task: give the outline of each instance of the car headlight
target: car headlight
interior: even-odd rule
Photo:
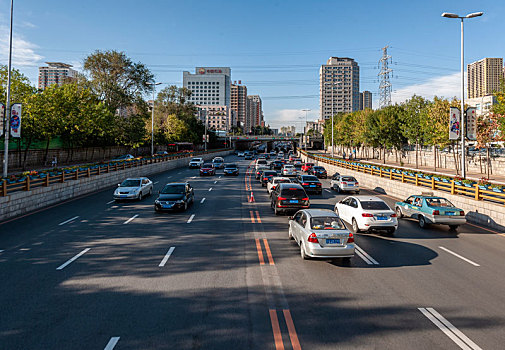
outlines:
[[[178,200],[177,199],[176,203],[181,204],[185,203],[184,202],[184,200],[182,199]]]
[[[157,198],[155,201],[155,204],[160,204],[160,202]]]

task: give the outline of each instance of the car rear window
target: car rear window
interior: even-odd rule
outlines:
[[[454,206],[451,202],[444,198],[426,198],[426,200],[427,204],[431,207],[454,207]]]
[[[291,198],[306,198],[307,196],[304,190],[299,188],[293,187],[294,188],[286,187],[288,188],[283,188],[281,191],[281,196]]]
[[[314,166],[313,169],[316,170],[325,170],[325,168],[321,166]]]
[[[237,165],[235,164],[225,164],[225,168],[229,169],[230,168],[237,168]]]
[[[311,176],[303,176],[302,179],[304,181],[319,181],[317,177],[315,176],[309,175]]]
[[[327,216],[329,217],[316,217],[312,218],[311,223],[311,228],[317,230],[341,230],[346,229],[346,228],[341,219],[337,217],[333,217]]]
[[[357,180],[353,177],[347,176],[343,176],[341,179],[341,181],[356,182]]]
[[[363,209],[366,210],[390,210],[390,209],[387,204],[381,201],[360,201]]]
[[[313,163],[307,163],[304,165],[308,166],[312,166],[315,164]]]
[[[212,168],[213,166],[213,165],[209,163],[204,163],[206,164],[203,164],[202,168]]]
[[[288,183],[292,182],[288,179],[279,179],[275,180],[275,183]]]
[[[264,171],[263,175],[266,176],[276,176],[277,174],[277,172],[273,171]]]

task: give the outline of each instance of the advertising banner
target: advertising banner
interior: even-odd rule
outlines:
[[[4,129],[4,125],[5,109],[5,105],[1,103],[0,104],[0,137],[3,136]]]
[[[450,107],[449,126],[449,140],[458,140],[460,137],[460,110],[456,107]]]
[[[11,136],[15,138],[17,138],[21,137],[21,105],[20,103],[16,103],[12,105],[11,110],[10,126]]]
[[[468,140],[476,141],[477,137],[477,125],[476,108],[474,107],[470,107],[466,109],[466,136]]]

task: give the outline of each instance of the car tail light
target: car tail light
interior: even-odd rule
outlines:
[[[275,190],[277,186],[275,184],[274,186],[273,184],[272,189]]]
[[[319,242],[315,233],[311,233],[308,238],[308,242],[315,243],[319,243]]]
[[[302,183],[302,186],[308,186],[310,184],[306,183]]]
[[[432,215],[440,215],[439,210],[433,210],[432,213]]]
[[[349,235],[347,242],[348,243],[354,243],[354,238],[353,233],[350,232]]]
[[[359,182],[355,182],[355,185],[359,185]]]
[[[459,214],[460,216],[464,216],[465,215],[464,211],[460,211]]]
[[[280,200],[287,200],[287,198],[283,197],[279,197],[277,198],[280,202]]]
[[[307,196],[306,198],[302,198],[303,201],[309,201],[309,199]]]
[[[389,216],[393,217],[397,217],[397,215],[396,214],[392,214]]]
[[[343,185],[347,185],[347,182],[342,182]]]
[[[362,216],[365,217],[373,217],[373,214],[367,213],[362,213]]]

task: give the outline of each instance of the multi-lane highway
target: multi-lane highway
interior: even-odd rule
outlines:
[[[112,201],[113,187],[0,225],[0,349],[403,349],[503,349],[505,342],[505,281],[502,276],[505,265],[505,235],[469,224],[460,227],[458,234],[439,226],[421,230],[414,221],[402,220],[394,237],[371,234],[356,234],[359,253],[349,263],[321,260],[302,261],[297,245],[287,235],[287,216],[273,216],[266,190],[247,172],[249,161],[230,156],[225,161],[238,161],[241,173],[239,177],[224,177],[221,170],[215,177],[199,178],[197,169],[179,169],[152,176],[156,193],[166,182],[189,181],[195,189],[195,203],[186,212],[156,214],[153,209],[154,196],[138,202],[116,203]],[[343,196],[326,189],[321,196],[311,196],[311,207],[331,209]],[[392,206],[395,199],[380,195]],[[365,189],[361,194],[376,194]],[[327,189],[330,181],[323,180]],[[253,191],[254,202],[249,202]]]

